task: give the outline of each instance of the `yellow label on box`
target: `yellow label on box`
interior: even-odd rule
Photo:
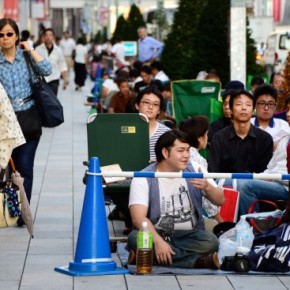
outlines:
[[[134,126],[121,126],[121,133],[126,134],[135,134],[136,132],[136,127]]]

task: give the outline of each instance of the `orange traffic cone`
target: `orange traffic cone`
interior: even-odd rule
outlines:
[[[101,176],[92,175],[88,175],[85,195],[84,199],[81,219],[78,236],[77,244],[74,261],[69,263],[69,266],[55,268],[55,271],[72,276],[85,276],[108,275],[127,274],[131,272],[127,269],[117,267],[111,256],[109,236],[105,207]],[[92,157],[89,164],[89,173],[101,173],[98,157]]]

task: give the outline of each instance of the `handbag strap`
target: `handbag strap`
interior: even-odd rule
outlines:
[[[11,168],[12,172],[15,173],[16,171],[15,163],[14,162],[12,158],[10,158],[9,161]]]
[[[23,53],[25,61],[27,65],[29,73],[30,79],[30,84],[33,85],[32,71],[31,73],[32,70],[33,72],[33,73],[36,77],[37,82],[39,81],[44,77],[38,73],[30,57],[26,51],[23,52]]]
[[[5,169],[1,168],[0,169],[0,183],[2,181],[3,183],[5,174]]]
[[[271,205],[276,209],[278,208],[278,207],[276,203],[269,200],[257,200],[253,202],[250,206],[248,210],[248,212],[249,214],[254,213],[254,209],[257,204],[259,203],[263,203]]]

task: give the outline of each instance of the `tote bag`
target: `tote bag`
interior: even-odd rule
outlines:
[[[50,87],[46,82],[43,76],[39,75],[36,70],[30,58],[26,52],[24,52],[24,56],[27,64],[30,76],[30,80],[32,88],[36,106],[38,110],[41,120],[42,126],[50,128],[56,127],[63,123],[64,121],[63,108],[61,104]],[[31,69],[36,77],[36,82],[32,82],[32,76]]]

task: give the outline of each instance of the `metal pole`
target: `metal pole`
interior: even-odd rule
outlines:
[[[245,84],[246,84],[246,0],[231,0],[231,13],[230,46],[230,62],[231,76],[231,80],[239,80]]]

